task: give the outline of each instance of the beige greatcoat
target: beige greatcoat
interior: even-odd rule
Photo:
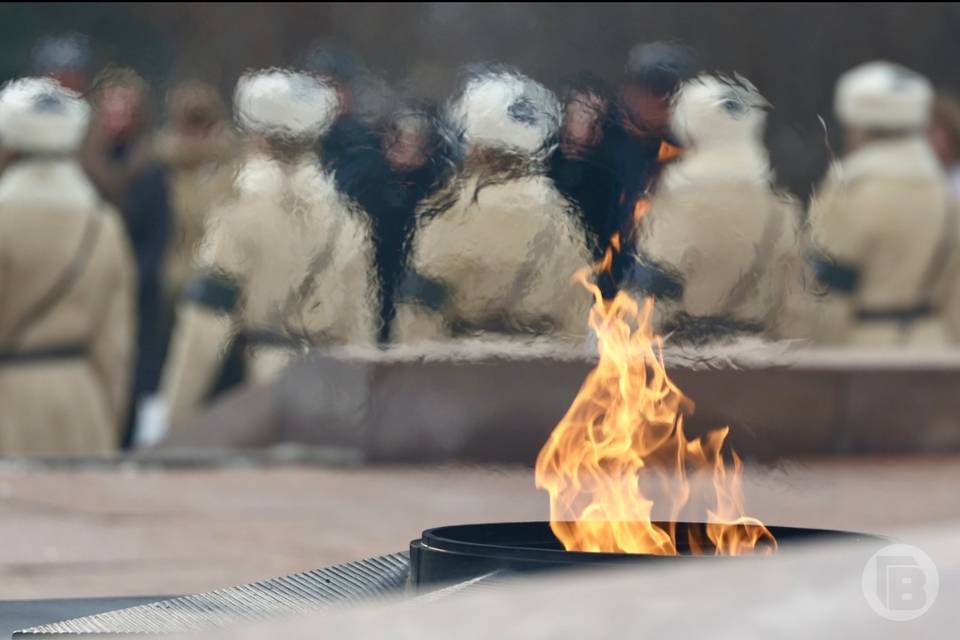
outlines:
[[[181,306],[161,390],[174,427],[196,411],[214,381],[231,338],[238,333],[267,332],[305,347],[347,344],[373,344],[377,329],[377,284],[372,265],[371,237],[366,216],[336,190],[332,175],[322,170],[315,155],[307,154],[294,163],[282,163],[259,155],[249,158],[238,172],[235,199],[212,212],[199,257],[202,271],[226,276],[241,288],[240,304],[228,314],[186,301]],[[249,348],[248,364],[253,382],[267,381],[302,351],[287,345]]]
[[[695,148],[665,168],[646,215],[641,219],[637,237],[637,250],[641,260],[653,264],[683,285],[679,298],[658,300],[656,310],[659,333],[691,327],[699,318],[721,318],[746,327],[754,327],[767,336],[779,335],[785,302],[800,284],[801,261],[797,244],[798,217],[794,203],[771,189],[769,162],[761,144],[748,140],[701,150]]]
[[[112,208],[102,202],[77,163],[69,160],[25,160],[12,164],[0,178],[0,352],[10,354],[69,348],[83,348],[85,356],[21,362],[0,362],[0,456],[31,456],[102,455],[115,451],[119,443],[132,365],[135,287],[134,266],[120,218]],[[44,313],[38,315],[32,311],[56,289],[62,292]],[[56,287],[73,264],[76,275],[69,287]],[[74,259],[80,252],[86,256],[81,262]]]
[[[832,293],[823,304],[819,338],[827,343],[855,345],[895,345],[913,347],[937,347],[957,338],[957,259],[958,235],[947,239],[949,252],[941,267],[930,267],[949,227],[946,216],[957,214],[945,177],[927,142],[919,137],[869,143],[833,167],[812,202],[810,210],[811,235],[815,250],[857,271],[860,284],[851,295]],[[882,320],[858,320],[856,312],[912,308],[930,302],[935,313],[908,323]],[[954,317],[953,324],[944,321]]]
[[[514,336],[539,336],[581,344],[588,332],[588,313],[593,298],[582,285],[574,281],[574,274],[592,264],[583,231],[577,222],[570,203],[556,189],[548,178],[539,174],[513,178],[478,188],[479,177],[469,174],[452,184],[453,205],[434,216],[423,218],[414,237],[410,271],[439,284],[444,293],[441,305],[425,305],[414,298],[400,301],[395,324],[398,342],[441,341],[468,335],[493,339]],[[421,205],[422,211],[436,205],[434,201]]]

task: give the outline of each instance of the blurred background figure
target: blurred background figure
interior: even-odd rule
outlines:
[[[209,391],[232,339],[241,340],[250,355],[250,377],[257,382],[269,379],[293,359],[314,347],[331,344],[372,344],[376,337],[376,285],[369,228],[362,212],[352,209],[347,199],[339,193],[331,175],[321,169],[312,148],[333,123],[338,111],[337,95],[332,85],[309,75],[275,70],[244,74],[238,82],[235,97],[235,112],[244,131],[253,138],[254,147],[243,159],[235,185],[235,199],[212,212],[200,256],[201,270],[186,289],[164,379],[164,396],[174,426],[197,410]]]
[[[450,169],[449,152],[437,129],[435,113],[427,107],[411,106],[401,108],[387,117],[379,132],[380,148],[363,171],[363,188],[355,190],[353,197],[370,218],[375,249],[374,254],[380,289],[380,323],[378,339],[381,344],[391,341],[390,331],[395,315],[395,294],[406,270],[415,225],[417,205],[442,184]],[[347,169],[341,165],[341,174]]]
[[[154,149],[156,160],[166,171],[168,183],[168,196],[171,209],[171,231],[165,254],[163,271],[164,315],[167,320],[167,336],[175,329],[176,305],[196,266],[197,253],[204,234],[207,217],[213,209],[231,198],[240,147],[240,142],[233,130],[229,113],[216,87],[202,81],[190,80],[176,84],[166,97],[166,125],[157,134]],[[225,359],[222,372],[210,392],[212,398],[242,383],[245,374],[242,354],[232,349]],[[146,402],[143,411],[138,412],[137,432],[143,435],[151,432],[152,406],[161,412],[156,417],[158,427],[162,430],[164,421],[162,404]]]
[[[792,201],[774,191],[769,160],[762,138],[769,103],[746,78],[703,74],[681,85],[672,113],[672,134],[684,146],[683,156],[666,166],[649,202],[649,211],[638,220],[637,261],[624,276],[624,285],[656,298],[659,333],[669,334],[671,343],[700,343],[743,335],[772,333],[789,281],[799,264],[796,227],[799,217]]]
[[[940,297],[947,289],[955,300],[953,264],[960,241],[955,203],[942,169],[925,134],[930,123],[933,91],[927,79],[903,66],[882,62],[872,62],[852,69],[838,79],[835,94],[835,114],[844,127],[845,156],[830,171],[810,206],[811,235],[817,251],[815,266],[821,284],[829,293],[822,336],[827,342],[856,345],[940,346],[947,340],[942,311],[947,301]]]
[[[387,82],[367,66],[362,57],[353,50],[322,40],[314,43],[309,49],[304,59],[303,67],[305,71],[333,83],[337,91],[341,110],[334,125],[325,137],[328,148],[336,146],[340,141],[335,137],[338,133],[338,127],[352,120],[373,127],[389,114],[394,103],[394,93]]]
[[[559,189],[581,207],[592,242],[594,257],[605,255],[615,234],[629,246],[636,204],[655,183],[662,161],[673,157],[676,151],[669,129],[671,99],[680,83],[697,74],[698,64],[694,52],[686,46],[665,42],[636,45],[629,53],[621,86],[615,98],[608,96],[600,83],[584,77],[568,91],[565,115],[560,134],[560,144],[552,159],[551,174]],[[630,257],[617,251],[609,276],[599,281],[605,297],[612,297]]]
[[[619,187],[614,170],[600,156],[611,106],[616,100],[613,89],[598,77],[584,72],[566,86],[563,100],[564,108],[557,147],[551,157],[550,175],[563,193],[577,204],[590,247],[595,259],[601,259],[617,226],[614,213]]]
[[[28,78],[8,83],[0,93],[0,140],[10,159],[0,182],[0,312],[0,456],[106,455],[116,450],[121,438],[133,352],[135,272],[122,224],[114,210],[100,198],[74,157],[89,126],[89,107],[78,95],[49,79]]]
[[[545,159],[552,149],[560,116],[560,105],[553,93],[538,83],[508,68],[489,68],[470,74],[463,90],[448,106],[448,124],[465,150],[462,170],[447,186],[421,205],[421,222],[414,239],[410,269],[402,288],[397,309],[397,339],[404,342],[472,336],[541,336],[576,341],[584,338],[590,297],[586,290],[571,280],[576,271],[589,264],[590,256],[574,205],[564,198],[545,174]]]
[[[954,198],[960,198],[960,102],[952,95],[941,93],[935,98],[929,136],[930,142],[947,175]]]
[[[91,90],[94,112],[90,130],[82,154],[84,167],[103,197],[120,210],[130,239],[137,267],[138,301],[137,356],[130,403],[130,421],[123,443],[128,444],[141,402],[156,392],[162,370],[169,333],[170,318],[164,305],[163,273],[172,220],[168,196],[167,170],[157,160],[150,128],[148,85],[135,71],[124,68],[110,68],[98,75]]]
[[[89,37],[75,33],[60,35],[48,35],[39,39],[31,52],[31,65],[35,74],[52,78],[66,88],[82,93],[89,88],[93,58]]]
[[[172,231],[166,258],[165,285],[168,300],[176,301],[193,270],[196,253],[203,235],[206,216],[218,204],[232,196],[236,156],[239,152],[239,142],[232,130],[229,114],[219,93],[214,86],[200,81],[187,81],[177,85],[168,93],[166,125],[157,136],[156,149],[157,159],[167,168],[172,212]]]
[[[380,285],[378,342],[390,342],[391,324],[395,314],[394,295],[398,280],[402,277],[412,231],[417,203],[438,185],[442,165],[438,160],[440,144],[431,114],[421,108],[396,106],[403,103],[383,80],[367,69],[360,57],[350,51],[323,42],[314,44],[306,56],[305,69],[336,88],[340,110],[329,132],[318,140],[316,150],[323,166],[332,173],[339,191],[354,201],[369,217],[375,248],[374,260]]]
[[[387,85],[368,70],[359,57],[351,51],[321,43],[314,46],[307,54],[304,67],[306,71],[332,86],[336,91],[339,109],[336,119],[330,129],[317,143],[317,153],[326,168],[332,171],[340,191],[360,202],[370,188],[367,178],[374,173],[381,151],[380,139],[376,129],[381,125],[387,102]]]

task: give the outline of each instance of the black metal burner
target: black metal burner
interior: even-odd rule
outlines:
[[[673,562],[712,558],[717,556],[693,555],[679,542],[687,539],[687,531],[692,527],[703,528],[703,523],[677,523],[678,556],[659,556],[642,554],[567,552],[552,532],[548,522],[516,522],[444,526],[423,531],[421,538],[410,542],[410,581],[415,588],[424,590],[477,578],[499,571],[527,573],[546,570],[589,566],[607,563],[644,562]],[[881,538],[865,534],[828,530],[769,526],[781,549],[800,542],[829,539],[872,544],[883,542]],[[667,523],[657,522],[658,526],[666,529]]]

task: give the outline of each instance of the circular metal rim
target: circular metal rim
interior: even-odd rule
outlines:
[[[438,552],[501,559],[581,564],[612,562],[648,561],[681,558],[714,558],[719,556],[683,554],[672,556],[660,556],[644,554],[589,552],[575,552],[530,545],[493,542],[484,539],[491,537],[490,533],[501,534],[513,532],[520,537],[539,534],[541,540],[547,534],[552,537],[548,521],[528,521],[524,522],[507,522],[440,526],[423,531],[419,543],[423,549]],[[824,529],[777,526],[768,526],[780,544],[823,539],[838,540],[843,539],[855,541],[880,540],[875,536],[861,533]],[[703,523],[677,522],[678,526],[700,525]],[[657,522],[661,527],[668,523]]]

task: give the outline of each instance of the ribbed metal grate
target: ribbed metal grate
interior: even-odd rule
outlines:
[[[16,632],[13,637],[29,637],[63,635],[143,634],[185,632],[324,609],[334,604],[375,599],[405,591],[409,571],[409,558],[407,552],[401,552],[201,594],[180,597],[158,602],[36,627]]]

